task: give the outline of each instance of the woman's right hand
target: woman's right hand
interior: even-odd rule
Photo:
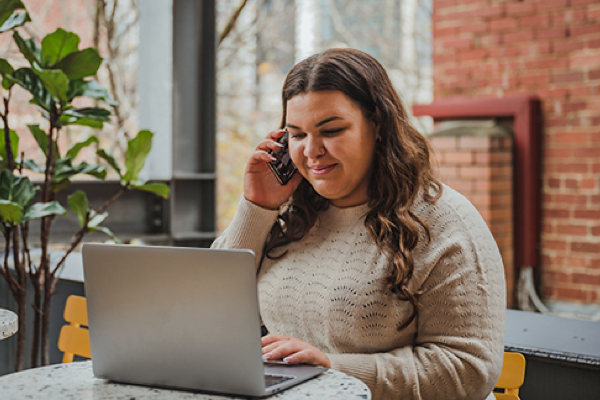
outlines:
[[[274,176],[267,163],[276,159],[268,153],[271,149],[275,151],[280,149],[280,145],[275,141],[279,138],[284,135],[285,131],[280,130],[269,133],[265,139],[259,144],[247,163],[244,178],[244,198],[261,207],[273,210],[278,209],[294,192],[302,180],[301,174],[297,171],[286,185],[281,185]]]

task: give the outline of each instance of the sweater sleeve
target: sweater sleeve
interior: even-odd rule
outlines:
[[[267,236],[276,220],[279,211],[265,209],[247,200],[242,196],[235,215],[227,229],[212,243],[211,248],[224,249],[249,249],[255,252],[257,263],[257,268],[262,256],[263,249]]]
[[[435,261],[422,279],[417,318],[412,324],[416,332],[414,344],[383,353],[369,354],[328,354],[332,368],[349,374],[362,380],[370,387],[374,399],[465,399],[482,400],[489,396],[499,376],[502,364],[504,339],[505,293],[503,264],[495,242],[485,223],[474,210],[474,214],[461,219],[448,231],[437,237],[434,245]]]

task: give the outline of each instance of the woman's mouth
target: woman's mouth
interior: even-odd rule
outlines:
[[[309,166],[309,169],[312,174],[317,176],[321,176],[326,174],[330,172],[334,169],[337,164],[333,164],[323,165],[319,165]]]

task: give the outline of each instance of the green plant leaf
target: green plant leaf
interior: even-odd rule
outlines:
[[[125,156],[125,162],[126,172],[123,179],[128,183],[137,180],[138,177],[144,165],[152,146],[152,141],[153,133],[148,130],[141,130],[136,137],[128,142],[128,147]]]
[[[15,177],[12,171],[8,170],[9,169],[5,169],[0,172],[0,199],[10,201],[12,198],[12,190],[14,186]]]
[[[13,73],[13,78],[17,84],[18,84],[33,95],[33,103],[39,106],[48,112],[52,109],[53,101],[52,95],[46,90],[42,82],[41,78],[28,68],[21,68]]]
[[[46,157],[48,156],[47,152],[48,148],[48,135],[37,125],[27,125],[30,131],[34,137],[40,148]],[[56,158],[60,158],[60,153],[59,155],[58,148],[55,142],[53,144],[53,153]]]
[[[64,72],[58,69],[42,69],[36,66],[34,66],[33,70],[40,78],[45,89],[58,101],[62,104],[68,102],[67,93],[69,86],[69,81]]]
[[[63,113],[63,115],[80,118],[88,118],[106,122],[110,121],[109,117],[112,111],[101,108],[95,107],[88,107],[86,108],[76,108],[65,110]]]
[[[18,158],[18,153],[19,137],[14,130],[10,130],[9,136],[10,138],[10,143],[13,156],[15,160]],[[5,140],[5,136],[3,130],[0,130],[0,156],[3,160],[7,160],[7,156]]]
[[[78,51],[79,37],[74,33],[65,31],[59,27],[56,31],[50,34],[46,35],[42,41],[41,54],[41,58],[42,66],[44,67],[53,69],[56,65],[68,55]]]
[[[60,205],[56,200],[51,202],[43,203],[36,203],[31,206],[25,210],[22,217],[21,222],[25,222],[33,219],[40,218],[51,215],[66,215],[67,212],[65,208]]]
[[[21,26],[26,22],[31,21],[23,3],[18,0],[5,0],[0,3],[0,33],[5,32],[16,27]]]
[[[110,152],[106,151],[102,149],[98,149],[96,152],[97,155],[107,161],[108,163],[118,174],[121,178],[122,174],[121,169],[113,154]]]
[[[98,137],[94,136],[90,136],[88,139],[82,142],[77,143],[70,148],[66,153],[66,157],[70,157],[73,161],[76,158],[80,151],[82,149],[89,146],[93,143],[99,143]]]
[[[37,164],[34,160],[29,159],[24,161],[23,160],[22,166],[23,168],[28,169],[34,172],[39,173],[44,173],[45,169],[45,167],[43,167]]]
[[[24,56],[29,62],[32,67],[36,64],[40,64],[41,54],[41,50],[33,38],[27,39],[28,40],[23,39],[17,31],[14,31],[13,37],[19,49]]]
[[[70,186],[71,186],[72,182],[70,180],[66,179],[59,182],[54,182],[54,180],[51,184],[51,190],[55,193]]]
[[[119,103],[111,99],[108,91],[95,80],[85,81],[80,79],[78,80],[70,80],[68,96],[70,102],[72,100],[76,97],[82,96],[104,101],[108,104],[112,106],[117,106]]]
[[[21,218],[22,211],[22,207],[16,203],[6,200],[0,200],[0,219],[5,222],[10,223],[16,223],[20,222]]]
[[[78,190],[66,198],[70,208],[76,213],[80,227],[84,226],[86,221],[88,210],[88,200],[86,195],[82,190]]]
[[[27,207],[31,202],[35,196],[36,189],[27,176],[18,176],[14,181],[14,185],[12,189],[12,194],[10,200],[20,205],[23,209]]]
[[[74,80],[81,79],[85,77],[92,76],[96,74],[102,62],[103,58],[99,55],[97,50],[93,48],[87,48],[83,50],[74,52],[68,55],[57,64],[56,67],[64,72],[70,80]]]
[[[148,184],[131,184],[131,188],[145,191],[154,193],[168,200],[170,193],[170,189],[168,185],[157,183],[150,183]]]
[[[58,183],[71,178],[78,174],[86,174],[103,180],[106,176],[106,169],[102,166],[83,162],[74,166],[71,165],[70,158],[64,158],[57,162],[53,183]]]
[[[94,228],[89,228],[89,231],[92,232],[99,231],[104,233],[112,239],[115,243],[120,244],[123,242],[111,232],[108,228],[104,227],[92,227]]]
[[[88,228],[94,228],[96,227],[105,220],[108,216],[108,212],[105,212],[101,214],[95,213],[97,212],[93,210],[89,210],[90,216],[88,224]]]
[[[8,90],[14,85],[15,81],[12,77],[12,75],[14,72],[14,68],[4,59],[0,59],[0,74],[2,77],[2,85],[4,89]]]
[[[71,125],[85,126],[97,129],[102,129],[104,124],[103,122],[98,120],[85,117],[80,118],[76,117],[62,115],[59,120],[59,124],[56,125],[60,127],[64,126]]]

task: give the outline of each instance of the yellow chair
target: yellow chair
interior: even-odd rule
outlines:
[[[91,354],[89,337],[87,313],[87,305],[85,297],[72,295],[67,298],[64,311],[64,320],[70,324],[62,327],[59,335],[58,344],[58,349],[64,352],[63,359],[63,363],[72,362],[75,355],[87,358],[91,358]]]
[[[519,353],[505,352],[503,364],[500,376],[496,386],[497,389],[504,389],[504,393],[494,393],[496,400],[520,400],[518,395],[520,387],[523,385],[524,381],[526,361],[523,355]]]

